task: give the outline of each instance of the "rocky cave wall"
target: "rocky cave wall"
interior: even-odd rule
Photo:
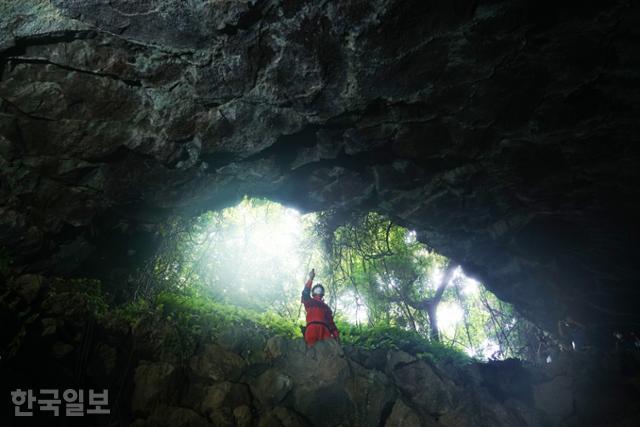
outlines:
[[[494,292],[546,328],[554,331],[557,321],[570,315],[604,338],[614,329],[639,329],[638,292],[638,131],[640,10],[636,2],[461,1],[383,0],[304,2],[272,0],[211,1],[31,0],[0,3],[0,241],[23,270],[72,275],[82,266],[104,264],[111,270],[131,260],[124,254],[151,251],[153,225],[171,213],[193,214],[234,202],[243,194],[267,196],[309,211],[331,208],[346,211],[375,209],[418,231],[418,238],[461,264]]]

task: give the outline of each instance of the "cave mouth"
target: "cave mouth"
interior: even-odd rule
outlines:
[[[482,361],[514,358],[542,363],[549,362],[549,345],[540,350],[541,339],[550,340],[549,335],[526,320],[509,304],[500,300],[479,281],[466,275],[462,267],[417,240],[415,230],[410,230],[375,212],[345,214],[332,211],[304,213],[268,199],[245,196],[238,204],[192,217],[171,217],[159,226],[163,237],[151,265],[121,299],[124,305],[143,298],[152,306],[169,297],[186,296],[194,304],[204,301],[249,311],[256,316],[269,316],[275,322],[289,325],[294,332],[305,320],[300,299],[300,291],[309,271],[313,268],[326,290],[325,300],[330,305],[339,326],[347,331],[345,342],[356,344],[370,331],[386,329],[389,334],[413,334],[414,338],[425,343],[434,342]],[[384,345],[371,338],[370,346]]]

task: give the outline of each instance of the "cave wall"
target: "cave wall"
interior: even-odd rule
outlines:
[[[174,1],[30,0],[0,3],[0,245],[7,247],[23,270],[71,274],[82,264],[96,265],[96,252],[107,267],[112,254],[130,250],[138,240],[149,248],[154,224],[171,213],[193,214],[232,203],[244,194],[270,197],[308,211],[332,208],[348,211],[374,209],[417,231],[419,239],[461,264],[499,296],[548,329],[555,330],[557,321],[570,315],[602,338],[615,329],[639,329],[638,290],[638,87],[640,12],[636,2],[458,1],[328,1],[315,4],[291,1]],[[103,246],[115,232],[122,237],[110,252]]]

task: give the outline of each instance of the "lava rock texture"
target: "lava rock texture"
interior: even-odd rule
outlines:
[[[145,240],[145,232],[170,212],[193,214],[232,203],[244,194],[272,197],[308,211],[332,208],[349,212],[375,209],[418,231],[419,239],[458,262],[504,299],[550,330],[567,315],[585,324],[594,335],[607,336],[612,330],[640,328],[639,294],[638,225],[640,12],[637,2],[372,0],[306,2],[283,0],[145,0],[27,0],[0,3],[0,241],[26,270],[71,274],[96,256],[119,252]]]
[[[193,329],[183,328],[158,310],[132,322],[115,311],[96,311],[95,294],[79,291],[79,284],[30,274],[12,279],[0,297],[0,347],[13,353],[0,364],[0,375],[7,390],[69,387],[109,391],[109,416],[88,415],[77,424],[64,417],[53,417],[37,412],[34,418],[15,419],[9,399],[0,400],[0,424],[4,426],[29,426],[66,427],[76,425],[150,427],[312,427],[532,427],[637,426],[640,422],[640,358],[637,350],[622,349],[597,356],[579,352],[558,352],[551,364],[535,365],[513,360],[463,364],[452,358],[410,354],[399,349],[339,345],[333,340],[324,340],[309,349],[301,338],[287,338],[243,321],[185,339]]]

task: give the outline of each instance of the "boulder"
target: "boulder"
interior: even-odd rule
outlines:
[[[243,358],[236,354],[227,350],[223,347],[217,344],[207,344],[203,350],[191,358],[190,363],[191,370],[198,376],[216,381],[233,380],[239,378],[246,364]]]
[[[242,405],[237,407],[233,409],[233,414],[237,427],[248,427],[252,425],[253,417],[252,412],[250,406]]]
[[[547,415],[551,425],[558,425],[573,413],[574,409],[574,399],[572,387],[573,381],[571,377],[565,376],[557,376],[548,382],[540,384],[534,386],[533,391],[535,406]]]
[[[417,427],[434,426],[438,424],[430,419],[423,423],[419,415],[400,400],[397,400],[394,405],[390,414],[385,423],[385,427]]]
[[[241,356],[247,363],[258,363],[264,361],[264,355],[261,350],[265,345],[266,340],[264,336],[257,331],[250,329],[230,329],[219,332],[217,338],[217,342],[223,347],[231,352]]]
[[[25,274],[15,279],[12,284],[15,290],[27,304],[31,304],[36,298],[41,290],[43,281],[43,277],[38,275],[30,274]]]
[[[284,337],[280,336],[273,336],[267,340],[264,350],[265,356],[268,360],[276,359],[282,357],[286,354],[289,342],[291,342]]]
[[[367,369],[376,369],[384,372],[387,362],[387,350],[383,349],[367,349],[349,346],[345,346],[344,350],[348,357],[355,361]]]
[[[290,346],[285,358],[277,364],[278,368],[291,377],[293,381],[292,399],[293,403],[293,409],[307,418],[314,420],[314,424],[321,425],[335,425],[340,421],[349,419],[356,407],[347,390],[347,385],[352,376],[351,368],[340,345],[333,340],[325,340],[308,349],[303,346]],[[331,408],[330,412],[327,408]]]
[[[199,408],[202,414],[209,415],[224,408],[235,408],[235,407],[251,405],[251,397],[247,385],[227,382],[223,382],[208,386],[203,389],[204,396]]]
[[[388,353],[387,372],[403,394],[413,403],[422,409],[423,413],[437,415],[445,413],[453,409],[454,403],[455,386],[452,381],[440,376],[431,365],[404,352],[399,351]]]
[[[362,367],[354,362],[351,362],[352,374],[346,384],[346,390],[355,407],[355,412],[350,415],[350,419],[355,421],[356,425],[379,425],[385,416],[392,408],[397,394],[396,389],[393,384],[386,375],[376,370],[369,370]]]
[[[319,342],[311,348],[307,348],[301,340],[289,342],[286,357],[275,365],[286,369],[282,371],[293,377],[295,385],[306,386],[311,386],[317,388],[333,383],[344,381],[349,377],[349,366],[344,352],[339,344],[333,340],[325,340]]]
[[[51,353],[55,358],[60,359],[66,356],[74,350],[73,346],[67,343],[60,341],[58,341],[53,344],[51,351]]]
[[[177,382],[178,376],[174,366],[165,362],[157,362],[141,361],[134,374],[134,388],[132,400],[132,410],[137,413],[148,413],[153,405],[159,402],[166,402]]]
[[[254,396],[263,404],[272,406],[277,404],[284,399],[287,394],[292,389],[293,383],[291,378],[283,373],[275,369],[269,369],[259,376],[251,385],[251,390]]]
[[[302,417],[288,409],[281,407],[277,407],[262,416],[259,421],[258,427],[304,427],[311,426]],[[315,423],[313,425],[321,425]]]
[[[41,336],[55,335],[57,328],[57,320],[54,318],[44,318],[41,320],[42,326],[42,331]]]
[[[148,418],[143,420],[137,420],[130,425],[133,427],[215,427],[204,418],[191,409],[173,406],[159,405],[152,410]]]

